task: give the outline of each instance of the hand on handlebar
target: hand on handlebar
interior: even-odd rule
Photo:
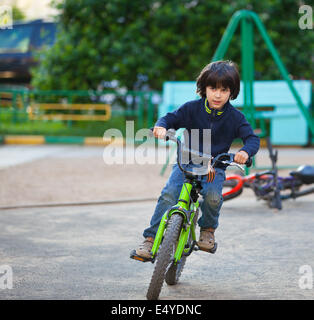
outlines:
[[[166,135],[167,131],[166,128],[162,127],[155,126],[153,129],[153,134],[156,138],[160,139],[164,139]]]
[[[234,157],[234,162],[238,163],[239,164],[245,164],[249,158],[249,155],[244,150],[240,150],[242,151],[237,152]]]

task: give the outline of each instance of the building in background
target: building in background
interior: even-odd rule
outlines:
[[[55,40],[56,24],[52,19],[59,12],[50,5],[51,0],[2,0],[0,7],[12,8],[15,7],[19,9],[25,18],[24,21],[16,21],[12,20],[13,25],[9,27],[0,28],[0,85],[16,85],[29,86],[31,78],[30,68],[36,64],[34,57],[34,53],[44,45],[52,46]]]

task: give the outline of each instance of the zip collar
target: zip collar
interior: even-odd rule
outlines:
[[[208,106],[208,102],[207,98],[205,98],[205,102],[204,104],[206,112],[211,116],[211,117],[216,118],[216,116],[220,116],[226,111],[228,103],[230,102],[228,101],[226,102],[222,109],[219,110],[211,108]]]

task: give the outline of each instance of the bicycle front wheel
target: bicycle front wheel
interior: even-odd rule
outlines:
[[[243,189],[243,182],[241,177],[239,176],[229,176],[223,183],[223,200],[225,201],[230,200],[237,197],[242,193]]]
[[[180,277],[186,262],[187,256],[183,254],[180,260],[175,264],[174,260],[165,275],[165,280],[168,285],[174,285],[178,283]],[[191,248],[193,240],[192,238],[191,229],[190,232],[188,239],[187,245],[190,249]],[[196,225],[198,220],[199,208],[193,219],[193,225],[194,223],[193,229]]]
[[[157,256],[156,264],[154,270],[148,290],[146,296],[148,300],[157,300],[161,291],[164,280],[167,272],[171,267],[176,249],[178,240],[182,226],[183,218],[180,214],[174,214],[170,217],[167,228],[165,232],[163,240]]]
[[[165,280],[168,285],[173,285],[177,284],[183,270],[187,257],[183,255],[182,255],[181,259],[175,264],[173,261],[165,276]]]

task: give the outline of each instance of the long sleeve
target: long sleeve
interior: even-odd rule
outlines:
[[[174,111],[168,113],[157,121],[155,125],[158,126],[166,128],[167,130],[171,128],[175,129],[176,130],[180,128],[186,128],[189,120],[188,106],[189,105],[185,104],[180,107]]]
[[[257,152],[259,150],[260,142],[260,138],[255,134],[254,133],[252,128],[243,115],[242,114],[242,119],[238,127],[237,133],[238,137],[242,139],[244,146],[239,150],[241,151],[242,150],[247,152],[249,156],[254,156]]]

